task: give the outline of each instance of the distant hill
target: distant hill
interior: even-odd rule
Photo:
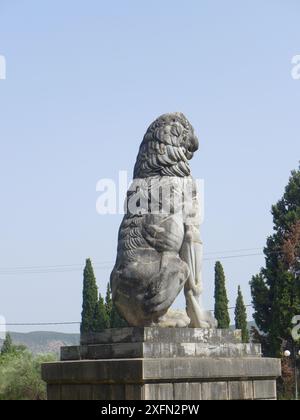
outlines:
[[[36,331],[38,332],[24,333],[18,333],[14,332],[10,333],[14,344],[21,344],[26,346],[29,350],[35,354],[40,353],[55,353],[59,355],[60,347],[67,346],[78,345],[80,340],[80,334],[70,334],[54,332],[44,332]],[[0,339],[0,348],[4,341]]]

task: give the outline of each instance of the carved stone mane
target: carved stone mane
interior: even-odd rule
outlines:
[[[111,275],[111,284],[113,300],[118,310],[131,326],[147,326],[151,325],[205,327],[215,326],[215,322],[211,316],[200,308],[198,299],[202,291],[201,276],[201,260],[202,246],[199,234],[199,207],[196,185],[190,174],[189,161],[198,147],[198,140],[191,125],[182,113],[164,114],[153,122],[148,129],[140,147],[134,171],[134,180],[127,197],[126,208],[130,209],[130,202],[139,189],[139,207],[126,213],[119,229],[118,252],[115,266]],[[157,191],[171,191],[177,197],[184,197],[189,214],[183,213],[173,203],[168,213],[162,211],[154,212],[149,210],[149,203],[153,204],[156,198],[160,204],[163,199],[157,199]],[[172,316],[168,311],[183,287],[185,291],[187,314]],[[186,182],[192,186],[192,193],[188,198],[184,193]],[[170,204],[174,197],[169,196],[165,201]]]
[[[189,161],[193,156],[194,151],[198,149],[198,141],[196,136],[194,136],[193,128],[182,113],[176,113],[172,114],[166,114],[160,117],[150,125],[145,135],[139,151],[134,171],[134,178],[142,178],[156,176],[173,176],[184,177],[190,175]]]

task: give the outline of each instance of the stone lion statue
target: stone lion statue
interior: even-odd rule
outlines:
[[[197,186],[190,173],[189,161],[198,149],[198,140],[190,123],[182,113],[172,113],[161,116],[150,125],[141,144],[134,170],[134,178],[125,202],[125,215],[119,230],[117,259],[111,275],[111,286],[113,300],[119,312],[131,326],[182,326],[209,328],[216,327],[216,322],[209,312],[203,311],[198,300],[202,292],[201,268],[202,262],[202,244],[200,238],[200,216]],[[186,300],[186,313],[169,310],[174,301],[183,288]]]

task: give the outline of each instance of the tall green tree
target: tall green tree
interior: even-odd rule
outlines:
[[[93,331],[98,332],[109,328],[110,326],[110,320],[109,316],[107,312],[106,306],[104,302],[104,300],[100,293],[99,298],[96,307],[94,316]]]
[[[218,328],[222,329],[226,329],[230,327],[230,318],[228,308],[228,304],[229,302],[227,296],[226,285],[226,281],[223,267],[220,262],[216,262],[215,269],[215,312],[214,310],[215,317],[218,322]]]
[[[91,260],[87,258],[86,263],[84,270],[83,278],[83,298],[82,311],[81,332],[89,332],[93,331],[95,323],[94,320],[97,305],[98,301],[98,289]]]
[[[9,333],[6,333],[5,339],[2,346],[1,351],[1,355],[9,354],[13,352],[14,351],[14,347],[11,336]]]
[[[300,167],[297,171],[293,171],[282,198],[272,208],[274,231],[273,235],[268,238],[264,251],[266,264],[259,274],[253,277],[250,283],[254,310],[254,319],[260,331],[264,346],[264,354],[272,356],[279,356],[284,344],[291,341],[292,318],[300,313],[300,277],[299,232],[300,210]],[[291,259],[291,244],[294,255]]]
[[[106,296],[105,303],[106,311],[108,315],[110,322],[110,328],[121,328],[128,327],[128,324],[126,320],[122,317],[120,315],[116,307],[113,302],[112,297],[110,283],[108,283],[107,286]]]
[[[120,315],[115,305],[113,303],[112,307],[111,316],[110,318],[111,322],[111,328],[123,328],[128,327],[128,324],[126,320],[122,317]]]
[[[111,316],[113,304],[112,300],[111,291],[110,283],[108,283],[107,286],[105,301],[105,306],[107,315],[110,321],[111,317]]]
[[[247,314],[242,293],[240,286],[238,288],[238,294],[236,302],[235,311],[235,325],[236,329],[238,329],[242,331],[242,340],[244,343],[248,343],[250,338],[249,337],[249,333],[247,319]]]

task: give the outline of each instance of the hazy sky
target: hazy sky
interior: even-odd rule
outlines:
[[[202,230],[206,260],[204,266],[205,306],[213,308],[213,272],[215,260],[221,259],[227,276],[227,285],[231,306],[235,302],[237,286],[241,284],[246,303],[251,301],[248,283],[264,262],[263,255],[225,258],[242,254],[260,254],[268,235],[272,232],[271,205],[279,199],[288,180],[290,171],[299,165],[299,130],[300,82],[291,78],[292,57],[300,53],[300,3],[296,0],[253,0],[249,1],[227,0],[152,0],[148,2],[139,0],[63,0],[0,0],[0,54],[7,58],[7,80],[0,80],[0,181],[1,201],[0,234],[0,313],[10,322],[55,322],[80,320],[83,265],[86,257],[92,257],[101,291],[105,288],[116,255],[117,235],[121,216],[99,216],[96,212],[96,183],[101,178],[118,179],[119,170],[132,171],[138,148],[146,128],[157,116],[165,112],[182,111],[188,116],[198,134],[201,148],[191,163],[194,177],[205,179],[205,218]],[[77,331],[77,326],[59,327],[13,327],[16,331],[42,330]],[[176,306],[183,306],[183,298],[179,298]],[[41,267],[32,270],[19,267]]]

